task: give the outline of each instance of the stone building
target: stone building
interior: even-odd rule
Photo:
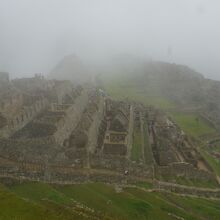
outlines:
[[[106,110],[107,128],[105,134],[105,136],[103,146],[103,153],[106,154],[118,155],[122,156],[126,156],[128,152],[129,136],[133,136],[132,135],[129,130],[130,120],[130,110],[131,106],[129,104],[121,102],[116,102],[111,100],[107,100],[106,103]]]
[[[155,162],[155,166],[156,176],[159,178],[163,178],[173,180],[175,181],[176,178],[181,177],[193,180],[204,180],[216,182],[216,178],[212,169],[193,144],[189,137],[188,138],[177,125],[169,118],[165,114],[161,112],[151,110],[149,114],[148,121],[148,131],[150,136],[151,144],[152,149]]]
[[[77,170],[83,171],[87,179],[89,179],[88,168],[116,171],[124,178],[124,174],[142,177],[162,177],[185,176],[202,180],[208,178],[212,180],[214,175],[207,163],[187,137],[175,123],[161,111],[133,102],[123,101],[116,101],[106,97],[105,93],[99,89],[89,85],[75,85],[68,81],[48,80],[39,75],[29,78],[10,80],[8,74],[0,73],[0,80],[5,86],[0,86],[0,173],[13,174],[17,177],[24,175],[35,180],[53,178],[57,180],[80,178],[81,174]],[[134,160],[131,156],[134,137],[139,138],[138,142],[141,156],[141,160]],[[10,170],[7,164],[11,164]]]
[[[43,146],[48,152],[50,147],[55,146],[51,151],[56,151],[56,146],[62,147],[68,139],[80,120],[83,113],[88,103],[89,96],[89,92],[81,86],[75,86],[67,81],[46,80],[41,75],[36,75],[32,78],[16,79],[11,81],[7,90],[0,92],[0,138],[5,139],[1,147],[0,145],[0,149],[4,155],[5,147],[8,146],[7,152],[8,158],[13,154],[19,158],[19,153],[15,154],[13,152],[13,148],[21,152],[24,152],[28,149],[31,153],[27,154],[30,160],[39,157],[36,153],[36,147],[41,150]]]

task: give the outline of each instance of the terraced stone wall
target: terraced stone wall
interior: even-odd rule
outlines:
[[[65,115],[63,126],[60,126],[53,136],[54,136],[56,143],[63,145],[64,141],[68,138],[77,125],[85,108],[88,103],[88,95],[86,90],[84,90],[80,96],[76,98],[74,105],[69,108],[66,113],[66,117]]]
[[[166,179],[174,179],[174,181],[176,177],[184,177],[193,180],[197,180],[212,181],[216,182],[216,178],[213,173],[200,170],[196,168],[192,165],[188,163],[174,163],[167,166],[155,166],[155,169],[156,175],[158,178],[163,177]]]

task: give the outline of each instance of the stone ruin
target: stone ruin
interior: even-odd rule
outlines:
[[[121,102],[115,102],[110,100],[106,100],[106,114],[107,126],[104,139],[103,147],[102,152],[103,150],[103,154],[117,155],[126,156],[128,153],[129,138],[133,134],[130,134],[130,130],[129,129],[131,121],[128,119],[130,119],[130,115],[131,107],[129,104]]]
[[[198,151],[192,141],[174,122],[161,111],[149,111],[147,119],[148,121],[148,130],[150,137],[150,143],[152,147],[153,154],[155,165],[155,171],[157,176],[168,180],[171,179],[171,181],[175,177],[184,177],[188,178],[192,180],[201,180],[212,181],[216,182],[216,178],[212,169],[206,161]]]
[[[31,78],[9,80],[9,75],[5,73],[0,73],[0,175],[13,176],[17,178],[28,178],[34,180],[60,181],[60,182],[80,180],[88,180],[88,178],[109,179],[108,174],[115,175],[114,179],[121,180],[128,177],[149,178],[164,178],[171,179],[177,175],[191,179],[216,181],[213,171],[194,146],[192,142],[174,122],[162,112],[150,107],[146,107],[139,103],[113,100],[99,89],[89,85],[74,85],[69,81],[48,80],[38,74]],[[141,153],[140,160],[136,161],[132,160],[132,150],[136,133],[140,133],[141,143]]]

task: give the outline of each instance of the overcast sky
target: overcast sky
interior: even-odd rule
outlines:
[[[188,65],[208,77],[220,80],[220,0],[0,0],[0,71],[9,71],[13,76],[30,75],[37,72],[47,73],[63,56],[74,53],[86,60],[100,60],[104,57],[119,53],[129,53],[141,56],[151,57],[152,59],[173,62]]]

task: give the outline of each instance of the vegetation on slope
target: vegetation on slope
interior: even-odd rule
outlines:
[[[173,111],[176,107],[176,104],[171,100],[165,96],[161,90],[160,86],[157,82],[153,81],[149,84],[144,77],[139,75],[135,78],[132,76],[126,76],[122,74],[120,76],[116,76],[107,78],[103,76],[103,84],[105,88],[109,95],[116,99],[127,99],[141,102],[146,105],[151,105],[157,108],[167,110],[172,110],[171,113],[172,118],[176,121],[179,126],[188,134],[193,136],[198,137],[202,135],[215,133],[216,131],[214,128],[197,114],[195,113],[188,114],[188,113],[175,112]],[[141,81],[141,77],[143,78]]]
[[[141,133],[139,129],[135,129],[134,132],[133,139],[133,143],[131,151],[131,160],[138,162],[142,159],[143,159],[142,150],[142,138]]]
[[[212,143],[211,146],[211,151],[220,153],[220,140],[216,141],[214,142],[216,143]]]
[[[209,151],[203,148],[202,149],[201,147],[200,152],[202,155],[206,160],[218,176],[220,177],[220,163],[219,159],[217,159],[211,156],[209,152],[207,152]]]
[[[211,134],[217,131],[212,127],[204,120],[196,114],[190,113],[172,112],[171,115],[176,122],[181,128],[181,129],[189,135],[196,137],[198,137],[207,134]]]
[[[11,191],[12,191],[22,197],[30,199],[34,201],[35,202],[40,202],[42,199],[52,201],[58,204],[68,205],[72,204],[72,203],[71,199],[53,188],[49,185],[43,183],[33,182],[25,182],[25,183],[13,185],[9,187]]]
[[[161,194],[157,196],[161,197],[167,201],[177,205],[183,209],[185,210],[189,210],[193,211],[193,214],[199,219],[202,215],[203,219],[210,219],[215,220],[219,219],[220,211],[220,202],[218,201],[205,199],[197,198],[193,198],[185,196],[183,196],[181,197],[173,194],[169,194],[165,193],[166,194]]]
[[[153,193],[137,188],[126,188],[121,192],[116,192],[112,186],[98,183],[63,186],[57,186],[40,183],[31,183],[26,183],[10,185],[7,190],[5,187],[0,186],[0,219],[79,219],[101,217],[101,219],[159,219],[163,220],[170,219],[220,219],[220,202],[206,199],[185,197],[172,194]],[[131,80],[114,79],[109,81],[104,85],[108,93],[116,99],[122,99],[127,98],[131,100],[139,101],[147,105],[151,105],[163,109],[173,109],[175,106],[172,101],[166,98],[154,85],[150,88],[143,83],[141,87]],[[186,133],[196,137],[216,131],[204,121],[195,114],[172,113],[173,118]],[[141,153],[141,139],[137,133],[134,138],[134,146],[132,156],[134,160],[139,160]],[[203,155],[220,175],[220,167],[207,152],[203,152]],[[148,189],[152,187],[142,182],[139,186]],[[81,208],[76,208],[76,204],[81,204]]]
[[[69,219],[69,213],[75,214],[71,210],[71,205],[73,201],[77,202],[85,207],[89,207],[95,213],[99,213],[98,217],[102,216],[102,219],[155,219],[168,220],[182,218],[187,219],[202,219],[206,218],[215,219],[220,219],[220,201],[214,201],[205,199],[184,197],[171,194],[165,194],[152,192],[148,192],[138,188],[124,188],[121,192],[116,192],[113,186],[97,183],[84,184],[61,186],[53,186],[41,183],[24,183],[10,186],[10,188],[17,196],[8,192],[11,195],[16,198],[19,204],[21,203],[30,209],[31,214],[34,214],[35,207],[38,207],[39,213],[44,214],[50,219],[55,207],[61,213],[55,219]],[[15,204],[11,203],[11,205],[7,207],[6,212],[3,208],[1,215],[5,216],[14,212],[13,216],[22,219],[28,219],[23,217],[26,212],[26,208],[20,210],[15,212],[13,210],[17,210]],[[47,208],[49,215],[43,212]],[[86,213],[86,209],[81,211]],[[41,220],[46,218],[37,218]],[[51,207],[47,205],[51,203]],[[45,205],[45,209],[41,206]],[[12,219],[10,215],[8,219]],[[22,198],[21,197],[25,198],[25,202]],[[151,187],[149,184],[147,188]],[[77,217],[76,219],[81,219]]]
[[[116,79],[108,79],[104,81],[104,86],[109,95],[114,98],[118,100],[129,99],[129,100],[142,102],[143,104],[150,105],[163,109],[168,109],[173,108],[176,106],[171,101],[163,96],[157,91],[148,91],[148,88],[143,85],[141,87],[138,85],[131,79],[130,80],[125,78],[123,79],[118,78]]]
[[[190,113],[178,112],[176,108],[177,106],[163,94],[157,82],[152,81],[151,83],[147,83],[145,77],[138,75],[137,79],[133,77],[117,74],[119,75],[109,78],[103,77],[103,83],[104,87],[108,93],[110,95],[116,99],[127,99],[141,102],[146,105],[151,105],[157,108],[162,109],[168,111],[168,113],[172,118],[179,126],[185,133],[197,139],[204,136],[211,136],[216,134],[216,129],[211,126],[207,121],[202,118],[196,113]],[[216,174],[220,176],[220,162],[209,153],[209,149],[200,147],[199,151],[200,151],[203,156],[216,173]],[[134,145],[132,151],[132,158],[137,161],[140,150],[140,140],[136,140],[138,135],[134,135]],[[178,179],[178,182],[183,183],[187,185],[199,185],[194,182],[190,182]],[[149,159],[150,154],[145,155],[145,159]],[[203,186],[208,187],[209,183],[202,184]],[[205,144],[203,142],[202,144],[198,144],[199,147]]]
[[[151,165],[153,164],[153,154],[149,138],[148,127],[147,123],[144,123],[143,127],[144,133],[144,155],[146,164]]]
[[[46,220],[67,219],[73,219],[73,217],[77,217],[79,216],[74,214],[63,209],[55,204],[51,204],[48,202],[37,203],[33,200],[29,200],[29,198],[27,197],[22,197],[15,194],[9,191],[9,190],[2,186],[0,186],[0,219],[5,220],[17,219],[32,220],[37,220],[42,219]],[[25,186],[23,186],[23,191],[25,191]],[[33,186],[33,191],[35,191],[35,189]]]

